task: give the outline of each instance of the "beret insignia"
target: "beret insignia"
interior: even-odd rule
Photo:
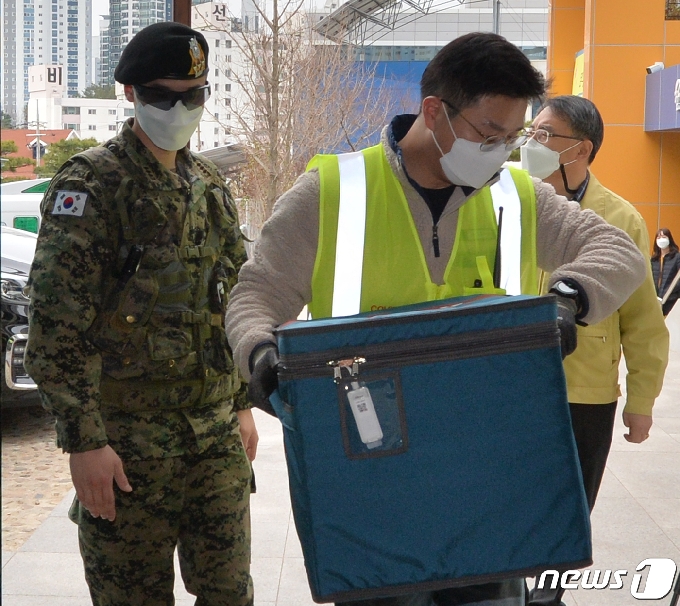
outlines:
[[[191,59],[191,67],[187,75],[192,75],[196,78],[200,77],[204,73],[206,66],[205,55],[195,36],[189,40],[189,51]]]

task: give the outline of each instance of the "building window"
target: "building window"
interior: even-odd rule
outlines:
[[[215,91],[219,91],[219,83],[215,83]]]
[[[88,130],[93,131],[97,130],[97,129],[96,125],[88,125]]]
[[[116,113],[117,113],[115,109],[109,109],[108,112],[109,115],[116,115]]]
[[[219,129],[220,128],[216,127],[214,129],[214,134],[219,134]]]
[[[224,59],[226,61],[224,62],[230,63],[231,61],[231,55],[226,55]]]
[[[215,41],[215,47],[218,48],[220,47],[220,41],[221,40],[217,39]]]
[[[225,84],[225,88],[223,89],[227,92],[230,92],[231,90],[231,84],[227,83],[229,84]]]
[[[71,130],[79,131],[80,129],[80,125],[78,124],[73,124],[65,123],[64,125],[64,129]]]
[[[116,131],[116,125],[109,125],[108,128],[109,131]]]
[[[231,99],[229,98],[225,98],[224,100],[224,104],[226,107],[230,107],[231,103]]]
[[[225,40],[225,47],[227,48],[231,48],[232,46],[232,42],[229,38],[228,40]]]
[[[96,113],[96,109],[88,109],[88,114],[91,115],[95,115]]]
[[[79,115],[80,115],[80,107],[64,106],[62,109],[62,114]]]
[[[129,116],[134,116],[134,108],[124,108],[124,116],[131,117]]]
[[[219,75],[219,69],[217,68],[215,68],[214,72],[215,77],[218,77]]]

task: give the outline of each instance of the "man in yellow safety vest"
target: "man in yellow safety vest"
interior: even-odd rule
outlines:
[[[523,171],[500,171],[509,154],[528,139],[523,126],[528,103],[544,96],[545,80],[518,48],[494,33],[473,33],[456,39],[440,50],[422,74],[420,114],[396,116],[384,130],[379,145],[360,152],[338,156],[317,156],[292,188],[280,198],[258,241],[252,258],[244,265],[227,310],[226,331],[237,362],[249,382],[249,396],[254,405],[267,410],[269,394],[276,388],[278,355],[273,328],[296,317],[306,304],[314,318],[337,316],[472,293],[537,294],[537,268],[552,272],[550,290],[557,295],[563,355],[571,354],[576,344],[576,322],[598,322],[620,306],[645,278],[646,260],[625,232],[607,224],[594,213],[584,211]],[[363,601],[361,606],[448,606],[468,604],[479,606],[523,606],[525,585],[519,580]],[[502,263],[496,264],[497,216],[501,205],[509,211],[503,215]]]

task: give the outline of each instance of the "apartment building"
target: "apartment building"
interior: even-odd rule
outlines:
[[[2,65],[0,87],[0,98],[3,112],[11,115],[16,124],[24,124],[26,120],[26,105],[29,97],[28,82],[28,69],[32,66],[51,64],[64,66],[63,77],[66,95],[74,96],[89,86],[93,81],[92,64],[92,0],[2,0],[0,18],[2,30],[1,49]]]

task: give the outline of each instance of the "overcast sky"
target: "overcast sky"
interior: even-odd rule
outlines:
[[[92,30],[93,35],[98,35],[99,31],[99,21],[102,15],[107,15],[109,10],[109,0],[92,0],[92,13],[93,17]]]

